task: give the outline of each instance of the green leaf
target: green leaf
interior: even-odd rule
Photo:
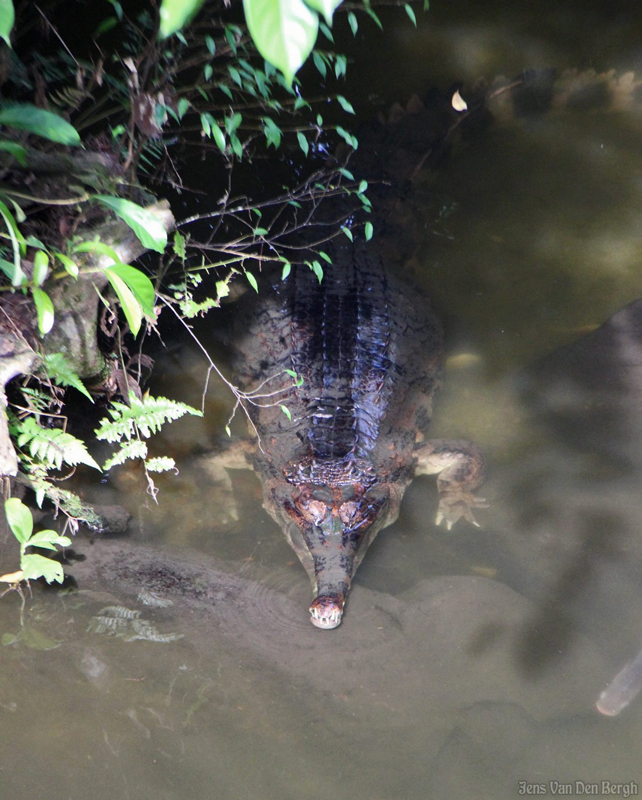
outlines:
[[[18,541],[24,544],[28,541],[33,531],[33,518],[30,510],[22,502],[19,498],[11,498],[6,500],[4,505],[6,518],[10,528]]]
[[[189,107],[191,103],[184,97],[179,99],[177,106],[177,112],[179,119],[182,119]]]
[[[106,269],[105,273],[118,298],[130,328],[134,336],[137,336],[141,326],[143,315],[141,306],[139,302],[123,280],[116,273],[112,273],[110,269]]]
[[[246,270],[245,274],[248,281],[254,290],[258,293],[258,285],[257,281],[255,277],[251,272],[247,271]]]
[[[47,254],[41,250],[37,250],[34,256],[33,263],[33,282],[38,287],[43,284],[47,276],[49,264],[49,259]]]
[[[80,136],[74,127],[64,119],[56,114],[28,103],[14,103],[0,107],[0,125],[4,125],[33,133],[49,140],[65,145],[80,145]]]
[[[314,64],[317,69],[324,79],[327,75],[327,68],[325,60],[323,56],[319,52],[315,51],[312,55]]]
[[[204,0],[162,0],[160,11],[160,37],[165,38],[178,31],[184,26],[189,19],[197,13]]]
[[[145,442],[138,440],[123,442],[120,447],[111,458],[106,461],[103,466],[103,471],[109,471],[112,467],[123,464],[127,460],[147,459],[148,449]]]
[[[160,219],[154,214],[148,210],[128,200],[108,195],[95,195],[94,198],[112,210],[130,226],[145,248],[161,253],[163,252],[167,243],[167,233]]]
[[[319,283],[321,283],[323,278],[323,269],[319,261],[315,261],[310,264],[309,265],[312,270],[318,279]]]
[[[342,107],[346,112],[352,114],[356,114],[352,105],[344,96],[338,95],[337,100]]]
[[[98,465],[88,452],[84,442],[59,428],[44,428],[36,421],[35,417],[31,416],[21,421],[18,432],[17,443],[19,448],[23,448],[28,445],[30,455],[39,461],[47,468],[60,469],[63,463],[73,466],[85,464],[99,470]]]
[[[301,149],[307,158],[309,151],[309,144],[303,132],[299,131],[297,134],[297,138]]]
[[[330,29],[327,24],[320,22],[319,26],[322,33],[330,42],[334,44],[334,37]]]
[[[6,43],[11,48],[10,35],[15,19],[15,14],[12,0],[0,0],[0,36]]]
[[[19,286],[22,282],[24,278],[24,274],[21,268],[21,263],[20,256],[25,252],[24,238],[20,232],[13,216],[6,205],[0,201],[0,214],[4,220],[11,241],[13,254],[13,272],[9,275],[13,286]]]
[[[145,461],[145,467],[147,471],[160,473],[169,471],[176,470],[176,465],[174,459],[170,457],[156,457]]]
[[[209,138],[209,137],[213,136],[215,141],[221,152],[225,153],[226,147],[226,142],[225,135],[220,127],[211,114],[206,112],[201,114],[201,122],[204,134]]]
[[[344,233],[349,239],[352,243],[354,240],[353,235],[350,229],[344,226],[341,229]]]
[[[47,294],[41,289],[33,287],[32,291],[37,313],[38,323],[38,328],[43,335],[49,332],[53,326],[54,322],[54,308],[51,300]]]
[[[72,542],[68,537],[59,535],[57,531],[48,529],[37,532],[30,537],[27,543],[28,547],[37,547],[56,551],[56,545],[63,547],[71,546]]]
[[[292,421],[292,416],[290,410],[285,405],[281,404],[279,406],[282,411],[288,419],[290,421]]]
[[[341,127],[337,126],[336,131],[355,151],[358,147],[358,140],[351,134]]]
[[[417,26],[417,22],[415,13],[413,9],[409,4],[404,4],[404,8],[408,16],[413,23],[416,28]]]
[[[383,26],[380,19],[373,9],[369,7],[365,8],[366,13],[370,16],[381,30],[383,30]]]
[[[353,173],[348,170],[345,168],[340,168],[339,167],[338,172],[349,180],[354,181],[355,179]]]
[[[373,234],[373,226],[371,222],[367,222],[366,221],[364,230],[365,234],[365,237],[366,241],[367,241],[371,239]]]
[[[311,7],[324,16],[328,25],[332,25],[332,17],[335,9],[340,5],[343,0],[306,0],[307,5]]]
[[[258,50],[265,59],[280,69],[285,77],[287,84],[291,85],[294,75],[310,54],[316,40],[318,29],[318,16],[301,0],[243,0],[246,20],[250,34]]]
[[[150,279],[140,270],[129,265],[120,263],[108,268],[104,272],[118,275],[131,291],[140,305],[144,314],[151,318],[155,317],[154,309],[155,297],[155,292],[154,287]]]
[[[239,113],[235,113],[234,115],[225,119],[225,127],[227,132],[230,137],[235,133],[242,121],[242,115]]]
[[[274,122],[270,117],[263,117],[262,121],[265,136],[269,147],[271,145],[277,148],[280,146],[282,135],[282,131]]]
[[[203,72],[205,80],[208,82],[210,81],[213,75],[213,68],[211,64],[206,64]]]
[[[337,79],[342,78],[340,77],[345,76],[347,67],[347,58],[342,55],[335,55],[335,75]]]
[[[368,187],[368,183],[366,180],[362,180],[359,185],[357,192],[359,194],[361,194],[366,191]]]
[[[74,261],[64,254],[56,251],[55,254],[56,258],[60,261],[68,274],[77,279],[79,274],[79,270],[78,266]]]
[[[358,30],[358,22],[355,14],[351,11],[348,15],[348,21],[354,37],[356,37]]]
[[[44,354],[45,369],[50,378],[56,383],[62,386],[71,386],[83,394],[93,403],[93,399],[79,377],[74,371],[69,362],[62,353]]]
[[[230,143],[233,151],[237,157],[237,158],[242,159],[243,153],[243,147],[237,135],[233,133],[230,137]]]
[[[318,255],[322,258],[328,263],[332,264],[332,261],[330,257],[326,252],[322,251],[318,251]]]
[[[15,142],[13,142],[4,140],[0,142],[0,151],[9,152],[18,162],[21,166],[26,167],[27,163],[27,149]],[[4,0],[0,0],[0,8],[3,1]]]
[[[291,271],[291,266],[290,262],[286,262],[283,267],[282,272],[281,279],[284,280],[288,277]]]
[[[215,55],[216,51],[216,45],[214,39],[208,34],[205,38],[205,43],[208,50],[211,55]]]
[[[36,580],[42,577],[49,583],[56,582],[62,583],[64,579],[64,572],[61,564],[53,560],[37,554],[27,554],[22,557],[21,562],[21,567],[24,573],[24,580]]]

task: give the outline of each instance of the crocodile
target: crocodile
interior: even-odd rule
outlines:
[[[244,442],[227,461],[227,467],[252,466],[262,481],[264,507],[281,528],[309,575],[315,593],[310,609],[312,623],[323,630],[339,626],[352,578],[378,531],[396,521],[405,489],[416,475],[436,473],[439,496],[437,522],[450,529],[461,517],[476,525],[473,510],[486,504],[472,493],[483,483],[484,459],[473,443],[451,440],[423,440],[432,414],[433,399],[441,384],[443,352],[442,329],[425,296],[387,271],[375,243],[355,240],[354,244],[335,249],[332,266],[327,264],[322,281],[306,266],[295,267],[285,281],[276,281],[250,304],[241,317],[244,334],[237,343],[236,375],[239,385],[253,397],[248,409],[257,438],[253,448]]]

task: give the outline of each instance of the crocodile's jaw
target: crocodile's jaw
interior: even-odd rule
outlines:
[[[337,594],[317,596],[310,606],[311,621],[314,626],[323,630],[330,630],[336,628],[341,624],[345,599],[342,595]]]

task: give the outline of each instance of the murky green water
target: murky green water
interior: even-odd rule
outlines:
[[[448,167],[425,180],[426,243],[411,266],[445,320],[451,361],[432,429],[435,436],[470,437],[485,449],[491,465],[481,532],[460,524],[450,534],[433,526],[437,494],[432,480],[418,479],[406,494],[399,523],[379,536],[359,570],[342,627],[330,634],[314,630],[307,621],[308,579],[278,530],[261,509],[260,486],[252,474],[233,475],[239,520],[224,523],[218,499],[191,460],[218,435],[231,401],[220,384],[209,387],[206,419],[181,421],[166,442],[184,463],[179,478],[163,481],[159,509],[151,509],[135,474],[124,471],[112,485],[93,490],[96,500],[124,503],[134,513],[133,531],[145,557],[199,563],[204,571],[226,567],[233,591],[210,602],[182,598],[170,607],[145,606],[135,592],[101,580],[81,582],[81,592],[64,596],[36,591],[27,601],[22,634],[16,595],[0,603],[0,632],[21,636],[0,649],[1,797],[94,798],[323,798],[334,795],[363,800],[517,798],[521,780],[552,796],[556,783],[641,782],[642,699],[612,720],[599,715],[593,705],[607,682],[642,646],[640,450],[642,424],[636,326],[622,323],[617,347],[597,370],[591,345],[534,369],[533,363],[582,337],[641,293],[642,119],[625,114],[554,117],[495,129],[459,147]],[[553,4],[502,9],[485,4],[436,6],[416,36],[409,25],[389,21],[383,44],[398,73],[370,60],[357,61],[357,80],[387,99],[460,77],[515,72],[526,66],[636,67],[641,30],[633,2],[606,13],[599,5]],[[157,391],[198,405],[205,368],[197,353],[186,348],[160,359]],[[90,561],[102,542],[81,546]]]

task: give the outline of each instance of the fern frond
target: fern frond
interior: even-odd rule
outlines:
[[[85,464],[99,470],[99,466],[87,450],[84,442],[60,429],[46,429],[40,426],[33,417],[27,417],[17,425],[18,433],[17,443],[20,448],[27,446],[31,457],[42,463],[45,468],[51,468],[60,469],[63,463],[73,466],[80,464]]]
[[[71,111],[77,109],[87,99],[93,97],[89,91],[72,86],[68,86],[51,94],[50,99],[58,106]]]
[[[54,353],[44,355],[44,362],[47,373],[52,380],[62,386],[71,386],[79,391],[87,397],[93,402],[92,397],[82,382],[80,378],[74,371],[68,361],[62,353]]]
[[[52,398],[50,394],[40,391],[40,390],[22,386],[21,391],[26,398],[27,402],[34,412],[44,412],[51,406]]]
[[[147,471],[160,473],[169,471],[176,470],[175,462],[173,458],[169,457],[157,457],[145,461],[145,466]]]
[[[148,396],[141,400],[137,399],[134,395],[130,395],[130,406],[114,401],[108,411],[112,419],[103,418],[99,427],[95,432],[98,439],[114,443],[124,439],[131,440],[134,435],[138,434],[146,438],[157,432],[165,422],[176,420],[186,414],[202,416],[202,412],[186,404],[160,397],[156,398]]]
[[[129,459],[145,459],[148,451],[147,446],[143,441],[138,440],[135,440],[122,443],[120,449],[109,459],[103,464],[103,468],[106,472],[114,466],[122,464]]]

